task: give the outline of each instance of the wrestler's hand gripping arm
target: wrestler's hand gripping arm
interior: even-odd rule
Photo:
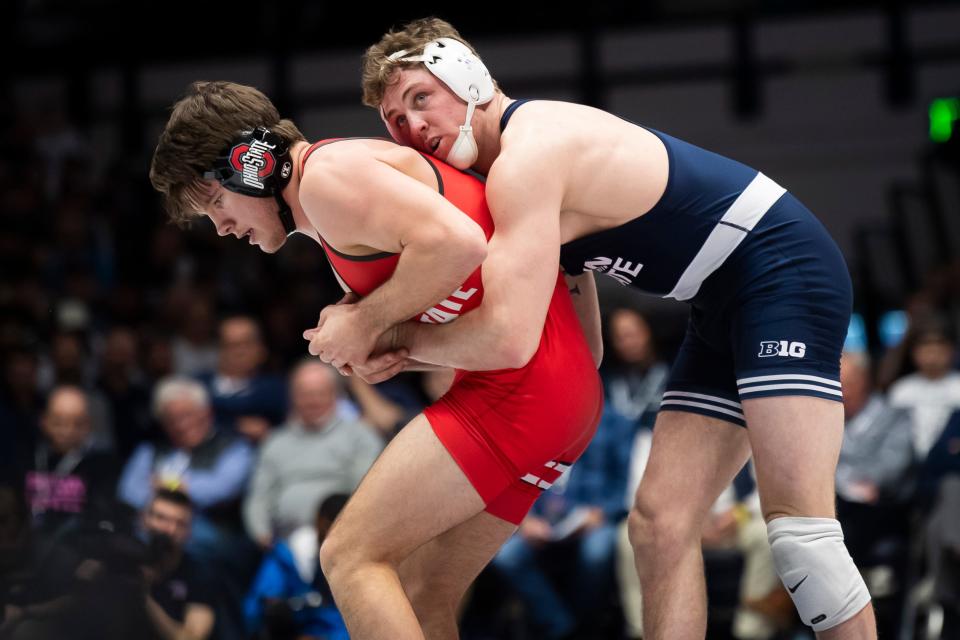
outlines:
[[[495,228],[482,269],[484,296],[481,306],[454,322],[442,325],[426,325],[407,323],[398,328],[395,346],[408,347],[410,357],[416,360],[471,370],[487,370],[523,367],[537,350],[558,273],[560,240],[559,215],[562,205],[564,187],[562,179],[549,163],[543,162],[538,150],[531,150],[529,154],[541,158],[539,164],[522,154],[503,156],[497,160],[488,177],[486,193]],[[537,185],[533,189],[517,185]]]

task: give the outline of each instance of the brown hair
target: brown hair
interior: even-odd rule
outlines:
[[[465,41],[454,27],[444,20],[434,17],[429,17],[413,21],[405,25],[399,30],[390,30],[378,42],[367,49],[362,59],[362,76],[363,104],[376,108],[380,106],[387,87],[396,81],[394,71],[400,68],[410,68],[421,63],[390,60],[389,55],[405,49],[409,55],[419,55],[427,44],[443,37],[452,38],[464,43],[473,53],[477,53],[471,44]]]
[[[198,215],[209,186],[201,177],[203,172],[211,168],[214,161],[241,131],[263,126],[282,137],[287,144],[306,139],[293,122],[280,118],[278,111],[266,95],[252,87],[223,81],[205,82],[201,81],[192,83],[186,95],[173,106],[171,115],[160,137],[151,162],[150,180],[154,188],[163,195],[165,208],[171,220],[183,225]]]
[[[150,507],[155,501],[162,501],[175,504],[188,510],[193,511],[194,505],[189,495],[182,491],[182,490],[164,487],[156,489],[149,503]]]

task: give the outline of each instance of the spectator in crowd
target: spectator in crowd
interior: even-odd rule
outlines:
[[[138,509],[143,509],[156,488],[177,489],[187,494],[196,507],[188,548],[194,558],[210,571],[217,591],[217,609],[218,629],[223,627],[227,636],[238,633],[242,623],[241,604],[247,581],[256,567],[257,551],[243,530],[240,508],[242,497],[252,470],[254,457],[251,447],[242,437],[215,427],[209,396],[204,385],[194,379],[174,377],[160,381],[154,393],[153,410],[166,436],[165,441],[141,444],[127,463],[119,484],[119,495],[124,501]]]
[[[215,312],[213,305],[208,297],[188,291],[185,312],[181,318],[178,331],[173,340],[174,369],[177,374],[191,376],[203,374],[216,368],[218,360],[218,353],[215,332]]]
[[[29,510],[20,487],[16,483],[2,482],[0,486],[0,615],[0,638],[7,640],[26,640],[69,637],[69,628],[63,624],[63,615],[71,606],[70,593],[75,585],[75,573],[79,560],[69,549],[40,538],[31,528]]]
[[[707,632],[722,637],[732,636],[741,640],[760,640],[774,637],[792,625],[796,617],[794,607],[775,570],[751,466],[749,462],[714,503],[703,527],[702,538],[708,582],[712,584],[717,581],[718,567],[721,579],[728,577],[729,563],[715,561],[725,551],[735,550],[742,557],[742,567],[731,620],[729,611],[716,611],[716,602],[707,602],[711,609]],[[626,518],[618,526],[616,571],[627,639],[636,640],[644,637],[643,622],[643,599],[632,546],[628,538]],[[653,435],[652,426],[637,430],[632,445],[626,491],[628,509],[632,503],[632,498],[648,462]],[[724,629],[720,630],[718,618],[723,618]]]
[[[912,414],[914,451],[919,460],[924,460],[933,445],[938,439],[950,414],[960,407],[960,373],[952,369],[956,356],[954,340],[948,323],[940,316],[931,316],[921,321],[911,333],[910,353],[916,372],[902,378],[893,384],[889,391],[890,403],[895,406],[909,408]]]
[[[320,568],[318,552],[328,530],[348,499],[347,494],[333,494],[326,497],[316,511],[314,523],[301,526],[284,539],[278,541],[268,551],[247,595],[244,606],[248,632],[256,635],[266,629],[268,638],[296,637],[300,639],[347,640],[348,636],[345,624],[334,604],[331,592]]]
[[[290,376],[290,397],[292,412],[290,420],[267,439],[263,445],[244,506],[244,519],[249,535],[265,549],[277,538],[283,538],[298,527],[310,524],[318,504],[329,495],[352,492],[383,448],[383,440],[367,425],[354,419],[345,418],[338,414],[337,405],[342,396],[340,375],[335,369],[313,358],[295,366]]]
[[[113,423],[113,431],[118,455],[126,459],[142,441],[155,439],[158,435],[150,415],[150,393],[145,376],[140,367],[138,341],[135,333],[130,327],[115,326],[106,333],[100,359],[97,387],[108,403]]]
[[[212,403],[217,425],[241,434],[256,443],[266,437],[273,427],[283,422],[287,410],[286,401],[287,392],[283,380],[277,376],[259,371],[268,356],[256,320],[249,316],[236,315],[222,319],[219,328],[219,356],[216,371],[199,376],[207,387]]]
[[[432,369],[422,372],[421,383],[421,387],[429,403],[433,403],[444,395],[451,387],[455,378],[455,370],[450,368],[440,368],[436,369]]]
[[[506,577],[523,602],[530,618],[542,638],[580,638],[589,631],[602,633],[602,612],[608,608],[614,585],[614,559],[617,525],[627,514],[626,492],[629,449],[622,444],[631,440],[634,422],[608,408],[603,414],[594,439],[576,464],[548,491],[544,493],[521,524],[517,533],[508,540],[493,559],[492,566]],[[549,566],[567,570],[565,575],[553,576],[546,570]],[[553,584],[557,578],[565,585],[561,590]]]
[[[157,443],[143,443],[137,448],[125,467],[119,485],[119,496],[136,509],[144,509],[155,488],[162,487],[182,490],[188,494],[200,514],[216,514],[219,508],[236,503],[244,490],[252,467],[253,455],[250,446],[236,436],[215,428],[209,398],[205,388],[199,383],[187,378],[170,377],[158,383],[153,399],[153,410],[166,435],[165,441]]]
[[[882,395],[874,391],[869,360],[864,352],[843,352],[841,363],[845,425],[836,478],[838,520],[842,525],[848,550],[864,576],[874,600],[878,632],[883,637],[896,635],[900,622],[909,549],[911,499],[913,495],[915,458],[910,410],[904,407],[892,407]]]
[[[179,491],[159,488],[150,500],[143,512],[143,522],[147,543],[147,552],[143,569],[148,588],[146,596],[146,610],[157,637],[166,640],[206,640],[213,630],[215,619],[212,595],[198,566],[184,549],[190,534],[193,508],[189,496]]]
[[[941,491],[941,486],[949,476],[960,476],[960,410],[952,413],[938,439],[919,466],[916,496],[915,502],[923,509],[928,509],[938,497]]]
[[[173,350],[171,338],[164,333],[153,330],[148,332],[144,338],[144,369],[148,382],[148,386],[153,387],[161,380],[174,375]]]
[[[907,496],[904,483],[914,462],[911,421],[911,411],[903,407],[892,407],[883,396],[873,390],[868,356],[864,352],[843,352],[841,360],[841,379],[844,395],[845,429],[837,472],[837,492],[841,502],[864,505],[876,505],[880,503],[902,503]],[[845,533],[849,545],[851,532],[846,529]]]
[[[960,465],[956,465],[953,473],[944,477],[926,529],[927,571],[933,580],[933,600],[943,609],[943,626],[940,638],[960,638]],[[953,453],[955,461],[960,461],[960,412],[956,421],[957,432],[955,435],[956,447]]]
[[[708,636],[724,637],[730,635],[740,640],[767,640],[792,627],[797,617],[791,601],[776,572],[751,461],[740,472],[715,502],[704,524],[701,537],[708,588],[708,604],[710,615],[708,622]]]
[[[50,394],[45,411],[41,419],[41,439],[37,445],[32,460],[25,460],[26,473],[24,479],[27,500],[37,527],[46,534],[73,524],[87,509],[106,513],[112,505],[114,490],[119,469],[114,457],[110,453],[94,450],[91,429],[91,419],[87,397],[83,390],[75,386],[66,385],[55,388]]]
[[[49,349],[39,371],[41,386],[45,389],[49,389],[58,384],[71,384],[82,387],[88,386],[93,381],[93,369],[84,331],[59,329],[51,336]]]
[[[90,355],[84,331],[59,330],[52,338],[47,361],[39,368],[40,388],[48,392],[59,385],[72,385],[82,388],[88,396],[88,410],[91,416],[94,440],[96,448],[115,449],[115,439],[112,428],[112,418],[108,402],[104,395],[98,391],[94,385],[93,361]]]
[[[32,458],[33,450],[43,407],[43,397],[38,388],[37,377],[38,362],[35,353],[25,349],[11,349],[3,358],[3,377],[0,381],[0,434],[3,438],[4,446],[0,448],[0,467],[12,468],[18,460]]]
[[[617,412],[641,425],[652,426],[659,406],[669,367],[658,359],[651,329],[645,317],[637,310],[627,307],[620,307],[611,311],[607,319],[606,335],[611,348],[607,350],[607,356],[601,370],[608,404]]]
[[[421,372],[404,372],[386,381],[376,384],[369,384],[357,376],[352,376],[347,379],[347,384],[350,395],[355,401],[362,420],[373,427],[386,440],[390,440],[402,427],[427,406],[439,399],[453,385],[454,369],[440,368]]]

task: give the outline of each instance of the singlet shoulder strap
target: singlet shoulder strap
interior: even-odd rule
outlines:
[[[314,151],[324,146],[337,142],[348,140],[368,139],[369,140],[381,140],[389,142],[395,142],[387,138],[372,136],[358,136],[354,137],[332,138],[322,140],[312,144],[302,155],[300,163],[300,173],[303,174],[306,161]],[[439,195],[444,195],[444,181],[441,172],[431,156],[423,152],[417,151],[429,165],[437,178]]]
[[[506,109],[502,115],[500,121],[500,129],[501,133],[504,131],[509,121],[516,109],[525,104],[534,101],[531,99],[518,99],[511,103]]]
[[[380,140],[391,141],[386,138],[374,136],[357,136],[353,137],[346,137],[325,139],[314,143],[306,150],[301,157],[300,166],[300,171],[302,175],[307,160],[314,151],[324,146],[337,142],[348,140],[368,139],[373,140]]]

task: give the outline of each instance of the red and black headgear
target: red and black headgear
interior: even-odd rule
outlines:
[[[274,197],[278,203],[280,219],[288,235],[296,229],[290,209],[280,194],[291,178],[293,166],[288,145],[280,136],[261,126],[251,130],[242,131],[221,153],[214,161],[211,169],[203,172],[202,177],[207,180],[215,180],[231,192],[254,197]]]

